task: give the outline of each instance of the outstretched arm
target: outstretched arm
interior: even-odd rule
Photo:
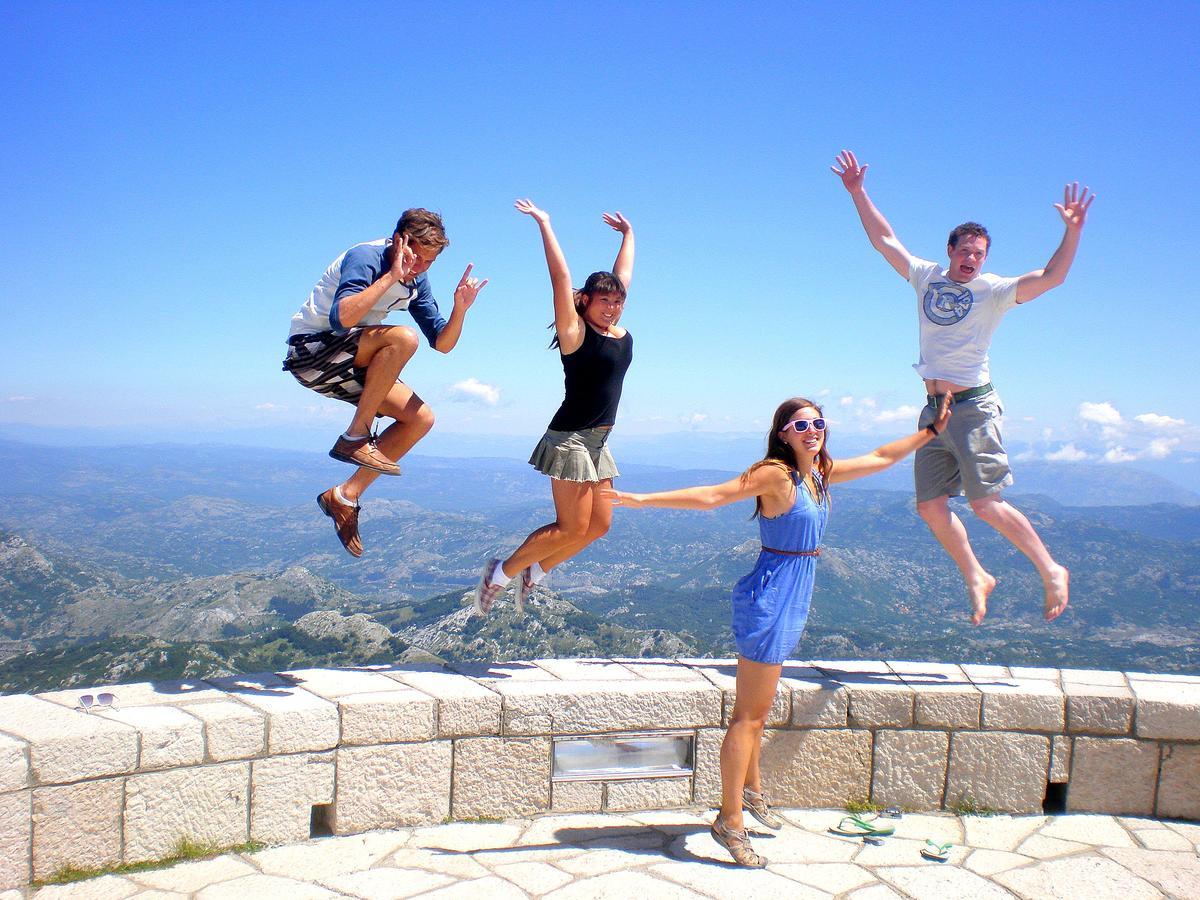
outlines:
[[[519,212],[531,216],[537,223],[542,237],[552,288],[556,330],[561,351],[567,355],[577,349],[582,342],[584,326],[574,304],[574,292],[567,263],[551,226],[549,214],[535,205],[528,199],[516,200],[514,205]]]
[[[633,508],[652,507],[698,510],[708,510],[753,497],[768,494],[786,494],[790,489],[790,480],[782,466],[766,465],[746,472],[722,484],[702,486],[644,494],[605,489],[601,490],[601,496],[610,501],[613,505]]]
[[[935,435],[925,427],[910,436],[888,443],[862,456],[841,460],[834,460],[830,478],[831,483],[843,482],[867,476],[886,469],[934,439]],[[950,404],[951,395],[947,392],[942,398],[937,417],[932,425],[938,434],[943,432],[951,415]]]
[[[605,223],[622,234],[622,241],[612,271],[628,291],[632,280],[635,251],[635,243],[633,226],[619,211],[614,214],[604,213],[603,218]]]
[[[434,345],[439,352],[448,353],[454,348],[459,339],[467,311],[473,304],[478,294],[487,283],[488,279],[481,280],[471,277],[473,264],[468,264],[454,292],[452,313],[446,325],[438,335]]]
[[[1023,303],[1033,299],[1064,282],[1075,256],[1088,210],[1095,198],[1086,186],[1080,191],[1077,181],[1064,187],[1063,204],[1054,204],[1064,222],[1065,232],[1061,242],[1044,269],[1029,272],[1018,279],[1016,302]]]
[[[867,165],[859,165],[853,152],[844,149],[838,156],[835,165],[830,168],[841,180],[851,197],[871,244],[904,279],[908,280],[912,257],[896,236],[891,226],[867,196],[864,184]]]

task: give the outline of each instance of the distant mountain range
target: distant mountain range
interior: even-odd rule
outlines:
[[[545,480],[522,462],[504,459],[406,459],[401,479],[382,481],[363,507],[362,527],[368,553],[359,561],[345,554],[312,499],[346,470],[318,454],[208,447],[60,449],[0,442],[0,657],[0,690],[25,690],[123,677],[173,677],[388,658],[495,659],[574,655],[729,654],[728,597],[731,584],[751,566],[758,547],[749,503],[708,513],[618,510],[610,536],[558,570],[519,623],[506,605],[486,620],[470,617],[462,603],[485,556],[514,547],[526,533],[552,516]],[[808,631],[796,655],[814,657],[859,656],[1200,672],[1200,507],[1170,503],[1070,506],[1040,495],[1020,499],[1057,558],[1072,569],[1073,605],[1058,623],[1041,622],[1041,587],[1030,564],[990,529],[964,514],[982,561],[1000,580],[984,627],[971,628],[956,570],[916,517],[909,491],[878,490],[879,477],[836,492]],[[623,465],[628,489],[649,490],[723,480],[730,472]],[[1088,496],[1153,494],[1144,483],[1087,487],[1086,468],[1063,464]],[[358,629],[318,628],[328,614]]]

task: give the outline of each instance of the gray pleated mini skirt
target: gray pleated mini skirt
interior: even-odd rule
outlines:
[[[619,473],[612,455],[606,445],[611,429],[592,428],[569,432],[548,430],[533,450],[529,462],[538,471],[555,479],[578,482],[597,482],[618,477]]]

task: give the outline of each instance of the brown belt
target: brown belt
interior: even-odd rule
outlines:
[[[805,551],[797,551],[776,549],[763,545],[761,549],[766,552],[783,555],[805,557],[816,557],[820,555],[820,549],[809,550]]]

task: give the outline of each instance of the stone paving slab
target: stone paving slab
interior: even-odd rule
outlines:
[[[209,900],[352,898],[375,900],[412,897],[472,900],[650,898],[781,898],[785,900],[939,900],[946,898],[1077,898],[1127,900],[1200,897],[1200,823],[1088,814],[958,817],[947,814],[906,814],[894,821],[896,834],[874,843],[827,833],[845,814],[844,810],[780,808],[785,826],[771,833],[750,822],[754,847],[771,861],[765,870],[742,870],[708,835],[713,811],[693,808],[622,815],[556,814],[486,823],[459,822],[319,839],[124,876],[110,875],[73,884],[2,892],[0,900],[163,900],[170,897]],[[940,863],[919,856],[926,839],[953,843],[948,862]],[[1160,835],[1172,848],[1149,847],[1146,835]]]

